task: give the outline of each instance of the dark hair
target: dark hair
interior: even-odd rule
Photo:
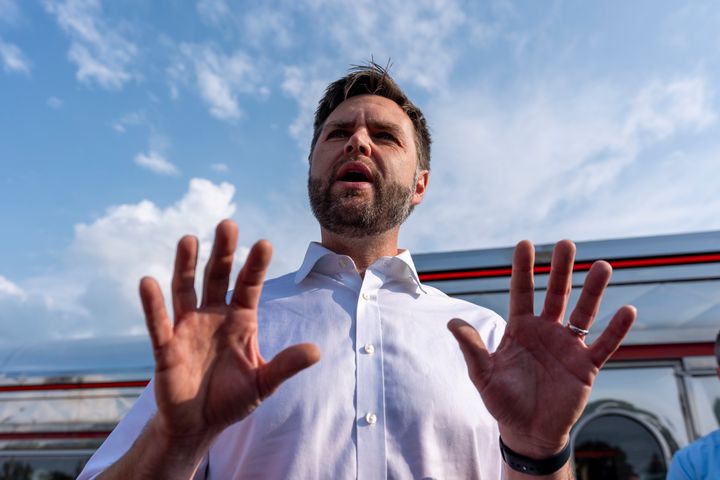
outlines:
[[[719,330],[715,343],[715,353],[716,359],[718,363],[718,366],[720,366],[720,332]]]
[[[353,66],[346,75],[328,86],[316,109],[314,121],[314,129],[310,152],[311,157],[325,121],[339,104],[351,97],[366,94],[379,95],[395,102],[408,115],[414,127],[416,149],[418,153],[418,168],[430,170],[430,156],[431,138],[424,115],[419,108],[412,103],[388,73],[389,65],[386,69],[375,62],[371,61],[366,65]]]

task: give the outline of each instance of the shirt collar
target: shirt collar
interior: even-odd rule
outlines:
[[[406,274],[410,276],[419,289],[424,293],[428,293],[425,289],[421,283],[409,250],[403,248],[399,254],[392,258],[403,262],[405,268]]]
[[[382,257],[386,261],[384,271],[388,277],[397,280],[404,280],[408,279],[412,280],[423,293],[427,293],[420,281],[413,261],[409,250],[405,249],[393,257]],[[316,242],[311,242],[308,247],[305,257],[302,264],[295,274],[294,280],[296,285],[300,283],[316,268],[319,261],[327,256],[337,256],[337,254]]]
[[[295,275],[295,284],[301,283],[310,273],[320,259],[328,255],[335,255],[333,252],[316,242],[311,242],[308,247],[302,264]]]

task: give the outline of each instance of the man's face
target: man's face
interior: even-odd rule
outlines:
[[[322,227],[334,233],[352,237],[360,237],[385,232],[399,225],[407,218],[413,207],[421,202],[427,185],[428,171],[417,171],[417,153],[414,138],[414,128],[410,119],[396,103],[384,97],[373,95],[362,95],[350,98],[339,105],[326,120],[312,154],[308,185],[311,207]]]

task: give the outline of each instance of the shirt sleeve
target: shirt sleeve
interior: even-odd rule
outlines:
[[[90,459],[79,476],[77,480],[90,480],[96,477],[125,454],[139,436],[145,426],[154,415],[157,410],[153,386],[153,380],[147,386],[133,406]]]
[[[700,477],[696,477],[692,463],[689,459],[689,451],[687,447],[677,451],[673,457],[671,463],[666,480],[694,480]]]

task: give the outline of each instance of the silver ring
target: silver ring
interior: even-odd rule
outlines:
[[[578,327],[570,323],[568,323],[567,327],[569,328],[571,332],[580,337],[583,337],[589,333],[589,330]]]

